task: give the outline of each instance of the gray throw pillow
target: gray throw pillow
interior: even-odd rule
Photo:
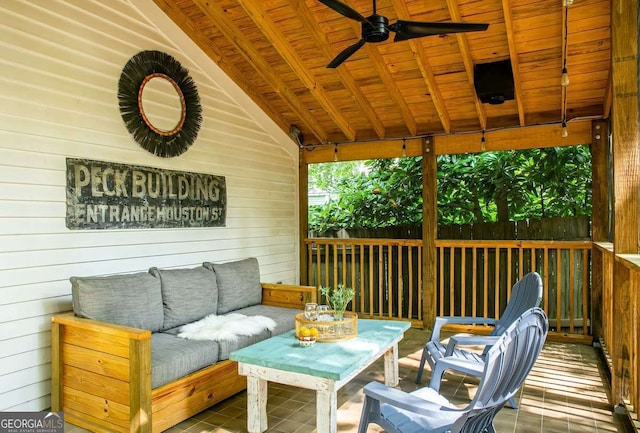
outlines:
[[[204,266],[214,271],[218,287],[218,306],[217,313],[222,314],[250,306],[260,304],[262,300],[262,289],[260,281],[259,265],[256,258],[249,258],[247,259],[224,263],[213,263],[205,262]]]
[[[71,277],[73,310],[77,316],[105,322],[149,330],[153,332],[159,331],[163,325],[163,313],[160,281],[147,273],[137,273],[102,277]]]
[[[165,330],[201,319],[207,315],[216,313],[218,304],[218,290],[214,273],[202,266],[194,268],[184,269],[170,269],[164,270],[156,268],[150,268],[150,273],[161,280],[162,298],[164,309],[164,324],[162,329]]]

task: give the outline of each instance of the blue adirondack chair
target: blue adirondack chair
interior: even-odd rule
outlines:
[[[474,397],[467,407],[460,408],[451,403],[434,389],[427,387],[408,393],[391,388],[377,382],[371,382],[364,387],[365,398],[358,433],[366,433],[369,423],[379,424],[387,433],[496,433],[493,421],[495,416],[508,400],[512,398],[523,383],[536,361],[542,349],[548,330],[548,322],[544,311],[539,308],[533,308],[526,311],[505,330],[488,350],[484,358],[483,369],[478,387]]]
[[[429,340],[424,347],[417,376],[416,383],[420,383],[425,362],[429,362],[432,372],[430,386],[438,391],[443,374],[447,370],[453,370],[470,375],[477,376],[481,374],[487,350],[507,328],[512,323],[525,311],[531,308],[539,306],[542,296],[542,280],[539,274],[535,272],[531,272],[515,283],[512,289],[511,296],[504,311],[499,319],[470,317],[444,316],[437,317]],[[495,326],[489,335],[477,335],[460,334],[450,337],[447,347],[440,340],[440,330],[446,324],[483,324]],[[460,349],[459,346],[485,346],[485,350],[481,353]],[[512,408],[518,408],[513,398],[509,403]]]

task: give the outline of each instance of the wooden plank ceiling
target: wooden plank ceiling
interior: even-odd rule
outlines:
[[[367,44],[335,70],[325,67],[340,51],[360,40],[360,24],[337,13],[316,0],[153,0],[191,38],[287,133],[294,124],[302,133],[304,146],[329,143],[406,138],[432,134],[456,134],[561,122],[563,117],[563,93],[560,81],[564,48],[564,23],[567,18],[567,67],[571,82],[566,89],[566,118],[570,122],[586,118],[608,118],[611,101],[610,53],[610,0],[575,0],[566,9],[560,0],[377,0],[378,14],[386,16],[392,24],[398,19],[437,22],[443,21],[489,23],[488,31],[424,37],[400,42],[387,41]],[[493,62],[510,58],[515,86],[515,99],[496,105],[479,102],[474,86],[474,65]],[[372,13],[372,0],[344,0],[346,4],[367,17]]]

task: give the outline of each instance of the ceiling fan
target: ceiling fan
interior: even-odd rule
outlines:
[[[323,4],[342,15],[353,20],[360,22],[362,26],[362,35],[359,41],[343,50],[328,64],[327,68],[335,68],[344,62],[367,42],[382,42],[388,40],[390,30],[395,33],[394,42],[427,36],[452,33],[483,31],[488,28],[488,24],[474,23],[428,22],[420,22],[400,20],[390,26],[388,18],[377,14],[376,0],[373,0],[373,14],[366,18],[347,5],[337,0],[318,0]]]

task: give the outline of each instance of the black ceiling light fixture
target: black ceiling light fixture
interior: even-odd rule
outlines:
[[[505,101],[514,99],[514,82],[511,63],[510,59],[500,61],[474,65],[474,85],[477,95],[481,102],[496,105],[504,103]]]
[[[362,27],[361,38],[358,42],[346,48],[330,62],[327,68],[336,68],[362,47],[366,42],[374,43],[386,41],[389,37],[390,30],[395,33],[394,42],[402,41],[420,37],[453,33],[483,31],[488,28],[488,24],[474,23],[428,22],[421,22],[398,20],[390,26],[388,18],[377,14],[376,0],[373,0],[373,12],[371,16],[365,17],[347,5],[337,0],[318,0],[323,4],[340,14],[353,20],[360,22]]]
[[[202,120],[202,110],[196,85],[186,69],[174,58],[170,55],[159,51],[143,51],[130,58],[122,71],[118,85],[118,97],[121,116],[128,130],[139,145],[151,153],[164,158],[175,157],[185,152],[195,140],[198,134]],[[180,112],[178,122],[170,129],[164,130],[153,123],[144,109],[142,99],[143,90],[150,81],[157,78],[166,81],[171,85],[177,94],[180,104]]]

